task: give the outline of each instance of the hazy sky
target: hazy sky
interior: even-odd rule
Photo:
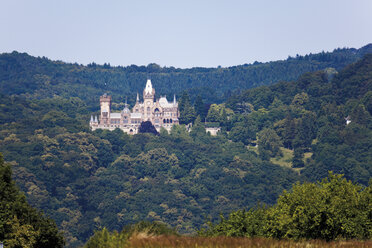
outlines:
[[[150,63],[156,63],[162,66],[188,67],[201,66],[205,67],[230,66],[258,61],[262,62],[281,59],[285,59],[290,55],[313,53],[332,50],[338,47],[353,47],[357,48],[372,42],[372,0],[259,0],[255,1],[245,0],[184,0],[154,1],[134,0],[130,1],[116,0],[0,0],[0,53],[13,51],[26,52],[34,56],[45,56],[51,59],[86,64],[94,61],[99,64],[108,63],[112,65],[146,65]]]

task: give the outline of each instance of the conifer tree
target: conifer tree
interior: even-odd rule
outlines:
[[[204,103],[201,96],[199,95],[198,95],[195,100],[195,102],[194,106],[195,112],[197,116],[199,115],[201,119],[201,121],[204,121],[205,117],[205,108]]]
[[[179,106],[180,116],[179,120],[180,124],[186,124],[193,123],[196,117],[195,111],[193,106],[191,104],[189,96],[187,92],[184,92],[181,97],[179,101]]]

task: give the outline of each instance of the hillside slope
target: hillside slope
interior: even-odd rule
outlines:
[[[120,230],[124,225],[145,219],[165,222],[185,233],[191,233],[204,222],[209,215],[217,217],[219,213],[228,213],[235,210],[253,206],[258,202],[273,204],[280,193],[297,181],[314,180],[325,177],[330,169],[337,173],[344,173],[346,178],[365,185],[371,177],[372,151],[371,115],[372,107],[372,55],[366,55],[360,60],[337,73],[333,70],[323,70],[304,74],[294,82],[283,82],[244,91],[230,97],[226,104],[212,105],[206,119],[217,122],[223,128],[219,136],[213,137],[207,135],[200,119],[196,119],[193,131],[189,133],[183,126],[175,126],[171,133],[161,132],[159,136],[144,134],[129,136],[118,130],[111,132],[99,130],[92,133],[87,126],[91,110],[96,108],[98,96],[104,88],[98,78],[120,82],[122,75],[130,75],[137,78],[148,76],[146,72],[118,73],[131,68],[89,67],[55,62],[22,54],[11,54],[1,56],[0,152],[3,152],[5,160],[11,163],[17,183],[25,193],[32,206],[42,209],[55,220],[58,226],[63,230],[69,247],[80,246],[97,229],[104,227]],[[274,163],[272,159],[280,158],[282,149],[294,155],[289,162],[289,168]],[[125,93],[141,87],[117,82],[115,95],[117,99]],[[219,69],[204,69],[206,74],[198,74],[201,80],[206,78],[201,75],[215,75]],[[169,72],[186,75],[199,68]],[[167,73],[151,72],[151,76],[166,77]],[[339,50],[356,55],[360,50]],[[346,125],[345,119],[349,115],[352,123]],[[230,76],[227,82],[234,82],[234,75]],[[245,81],[247,87],[254,86]],[[3,62],[10,59],[13,63]]]
[[[230,98],[226,105],[237,113],[241,113],[231,128],[230,137],[236,141],[248,142],[255,139],[255,133],[267,128],[275,130],[285,148],[294,149],[294,153],[300,158],[306,153],[311,155],[305,164],[299,159],[296,166],[303,169],[302,174],[311,180],[318,180],[327,176],[328,170],[344,174],[349,179],[367,185],[369,180],[372,176],[372,131],[372,54],[368,54],[359,61],[348,66],[338,74],[331,74],[327,71],[322,71],[304,74],[297,82],[285,82],[245,91],[241,94]],[[249,102],[257,111],[249,114],[244,114],[244,106],[248,106]],[[253,137],[244,134],[253,131]],[[346,118],[351,122],[347,125]]]
[[[38,98],[50,97],[57,95],[64,97],[78,97],[88,104],[91,108],[97,108],[97,98],[105,92],[113,96],[114,102],[123,102],[127,95],[129,103],[134,103],[136,93],[142,91],[146,78],[150,77],[158,94],[167,95],[171,98],[175,92],[178,96],[183,90],[188,90],[193,99],[199,94],[209,103],[223,102],[234,91],[272,84],[281,81],[289,81],[296,80],[302,73],[320,70],[330,67],[340,70],[347,65],[360,59],[363,55],[372,52],[372,43],[359,49],[336,49],[332,52],[313,54],[292,58],[290,56],[287,60],[262,63],[247,64],[225,68],[200,68],[182,69],[162,67],[155,64],[144,66],[112,67],[107,64],[101,66],[94,63],[84,66],[76,64],[70,64],[59,61],[52,61],[46,58],[33,57],[23,53],[0,54],[0,92],[7,95],[24,94]]]

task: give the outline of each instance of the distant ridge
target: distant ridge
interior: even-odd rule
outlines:
[[[97,108],[96,100],[104,91],[113,96],[113,102],[122,101],[127,95],[129,105],[135,102],[136,93],[142,90],[144,81],[150,77],[159,94],[171,97],[174,92],[179,95],[182,91],[188,90],[192,99],[200,94],[207,102],[221,102],[228,98],[233,92],[265,85],[270,85],[279,81],[295,81],[302,73],[320,70],[330,67],[340,70],[347,65],[356,61],[368,53],[372,53],[372,43],[358,49],[352,48],[338,48],[331,52],[324,52],[302,56],[288,57],[289,59],[262,63],[258,62],[224,68],[207,68],[197,67],[189,69],[180,69],[172,67],[162,67],[153,63],[146,66],[139,66],[133,65],[125,67],[113,67],[109,64],[99,65],[92,63],[86,66],[58,61],[53,61],[45,57],[34,57],[24,53],[13,52],[0,54],[0,93],[10,95],[28,94],[28,96],[40,98],[56,95],[67,96],[78,96],[93,108]],[[86,89],[81,92],[81,88]]]

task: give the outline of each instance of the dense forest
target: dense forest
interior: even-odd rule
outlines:
[[[320,243],[313,247],[361,247],[368,246],[368,241],[355,243],[355,240],[367,240],[372,238],[372,221],[371,217],[372,197],[372,184],[365,188],[348,181],[341,176],[330,173],[328,177],[319,182],[313,183],[295,184],[289,192],[283,192],[273,206],[258,205],[248,211],[240,210],[230,213],[228,217],[221,215],[218,223],[207,222],[205,227],[201,228],[196,236],[190,237],[180,236],[175,230],[160,222],[142,222],[125,226],[120,232],[116,231],[109,232],[106,228],[96,231],[83,248],[130,247],[312,247],[311,240],[321,239],[328,242],[334,240],[354,240],[347,242],[343,241],[335,245]],[[288,242],[283,244],[283,240]]]
[[[172,67],[161,67],[156,64],[150,64],[146,66],[139,66],[133,65],[125,67],[113,67],[108,64],[100,65],[93,63],[86,66],[66,63],[59,61],[52,61],[44,57],[35,58],[24,53],[12,52],[14,53],[0,55],[0,92],[7,95],[24,95],[38,99],[50,97],[57,95],[65,98],[78,97],[86,103],[89,109],[98,109],[97,98],[105,92],[113,96],[113,102],[123,102],[127,96],[129,104],[135,103],[136,92],[142,92],[146,78],[151,78],[157,93],[171,97],[175,94],[180,95],[184,90],[188,91],[193,101],[199,93],[207,103],[221,103],[234,93],[242,89],[253,88],[264,85],[269,85],[281,81],[289,81],[296,80],[302,73],[332,68],[339,70],[349,64],[358,60],[365,54],[372,52],[372,43],[359,49],[350,48],[336,49],[332,52],[325,52],[303,56],[290,57],[286,60],[263,63],[258,62],[225,68],[200,68],[180,69]]]
[[[46,217],[27,203],[25,195],[19,190],[11,176],[12,176],[11,166],[5,164],[1,153],[0,155],[0,227],[0,239],[6,247],[35,247],[46,248],[51,247],[62,248],[64,244],[64,240],[62,234],[58,230],[54,221]]]
[[[144,220],[167,223],[181,233],[195,233],[207,220],[218,221],[219,215],[253,207],[258,203],[273,205],[284,190],[289,190],[295,182],[316,181],[328,176],[328,171],[344,174],[345,178],[366,187],[372,174],[372,58],[370,45],[360,49],[337,49],[333,52],[289,58],[283,61],[224,68],[196,68],[188,69],[160,68],[156,65],[122,67],[68,64],[16,53],[0,55],[0,151],[13,170],[14,178],[32,206],[43,210],[47,216],[52,217],[63,232],[68,246],[75,247],[83,244],[97,229],[120,230],[125,226]],[[88,123],[91,112],[98,109],[98,96],[105,91],[113,95],[116,102],[122,101],[126,94],[134,99],[137,90],[142,90],[146,77],[151,77],[158,93],[163,95],[177,92],[181,111],[180,122],[193,124],[190,133],[184,125],[174,126],[169,133],[163,130],[157,135],[146,133],[130,136],[120,131],[89,131]],[[205,126],[221,126],[221,132],[215,137],[205,132]]]

